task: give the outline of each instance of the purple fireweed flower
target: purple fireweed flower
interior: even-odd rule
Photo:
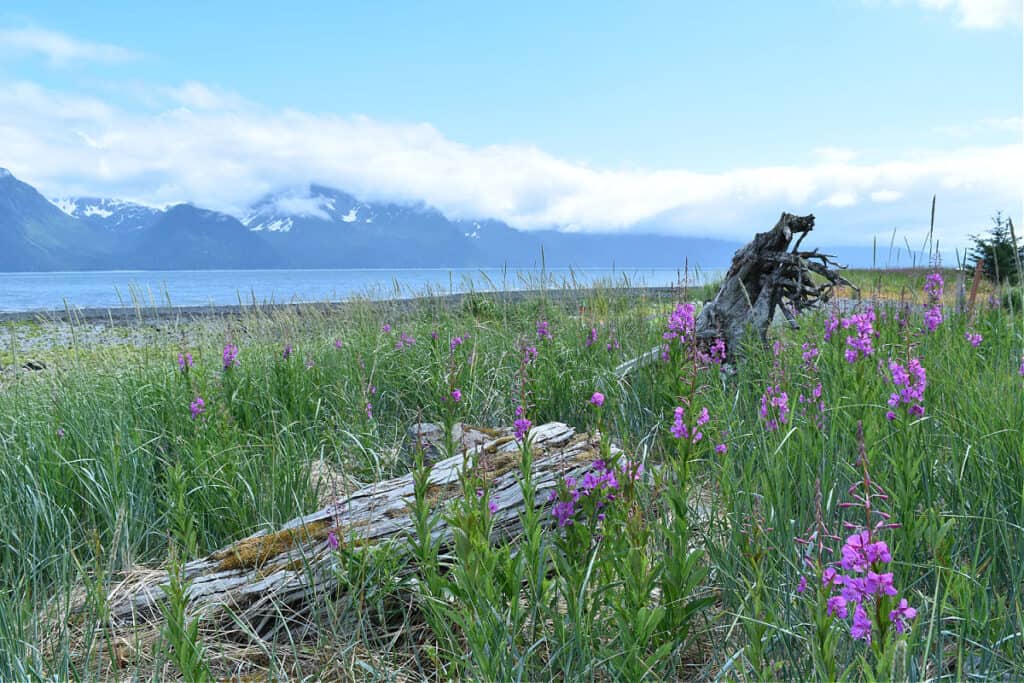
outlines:
[[[839,574],[837,570],[833,567],[826,567],[822,574],[822,581],[823,585],[842,585],[843,581],[843,576]]]
[[[788,402],[788,394],[777,385],[767,387],[761,398],[759,414],[769,431],[777,431],[781,425],[788,423],[790,410]]]
[[[1024,356],[1022,356],[1021,361],[1020,368],[1019,366],[1018,374],[1023,377],[1024,377]]]
[[[823,337],[825,341],[830,341],[832,336],[837,330],[839,327],[840,321],[835,315],[831,315],[825,322],[825,332]]]
[[[382,333],[386,334],[390,333],[392,328],[390,324],[386,322],[382,324],[381,329]]]
[[[669,314],[667,326],[668,330],[663,336],[666,340],[678,338],[682,341],[686,340],[688,334],[694,330],[695,326],[695,320],[694,316],[695,306],[691,303],[678,304],[673,311]]]
[[[488,508],[489,512],[493,515],[498,511],[498,506],[496,502],[492,500],[488,500]]]
[[[335,339],[334,342],[334,346],[336,349],[340,349],[343,347],[343,343],[341,339]]]
[[[62,428],[57,428],[56,433],[57,437],[63,439],[65,436],[65,430]]]
[[[528,365],[537,360],[539,354],[536,347],[532,346],[526,346],[523,350],[523,360],[524,364]]]
[[[941,299],[944,289],[944,284],[943,279],[940,273],[934,273],[926,276],[926,281],[924,287],[924,291],[931,302],[936,303]]]
[[[556,520],[558,527],[564,527],[573,524],[573,517],[575,513],[573,500],[561,501],[555,503],[552,509],[552,513]]]
[[[898,593],[893,584],[893,573],[878,573],[868,570],[865,580],[865,592],[869,594],[893,596]]]
[[[191,353],[178,353],[178,362],[179,368],[181,372],[186,372],[188,369],[193,367],[193,358]]]
[[[228,343],[224,348],[223,353],[223,366],[225,370],[229,369],[234,366],[238,366],[240,363],[238,359],[239,349],[236,345]]]
[[[847,602],[843,597],[839,595],[828,597],[827,604],[827,615],[831,616],[835,616],[841,619],[846,619],[848,615]]]
[[[870,644],[872,624],[862,604],[857,604],[854,612],[853,623],[851,630],[851,636],[856,640],[863,640]]]
[[[293,351],[293,347],[288,343],[284,348],[282,354],[283,359],[286,360],[291,356]]]
[[[724,454],[728,451],[728,447],[726,443],[721,443],[716,445],[714,449],[717,454]]]
[[[902,404],[907,406],[908,414],[915,416],[923,415],[924,411],[923,402],[927,382],[926,371],[917,357],[909,360],[905,367],[896,361],[890,361],[889,368],[896,391],[891,394],[887,404],[894,409]]]
[[[915,618],[917,614],[916,609],[909,606],[907,601],[904,597],[900,601],[897,607],[889,613],[889,620],[895,624],[896,632],[903,633],[908,627],[906,622]]]
[[[689,437],[689,431],[683,421],[684,411],[683,407],[676,407],[674,413],[674,421],[670,431],[675,438],[680,439],[684,439]]]
[[[452,390],[451,395],[452,400],[457,403],[461,401],[462,397],[462,393],[460,389],[456,388]]]
[[[450,351],[454,351],[457,347],[463,344],[469,337],[468,333],[467,335],[461,336],[457,336],[450,339],[449,345]]]
[[[194,420],[205,411],[205,403],[201,396],[196,396],[194,400],[190,404],[191,418]]]
[[[861,357],[866,357],[873,354],[873,338],[877,336],[874,326],[876,316],[873,308],[869,307],[864,311],[842,319],[840,323],[843,329],[853,328],[855,335],[848,335],[846,339],[847,349],[844,355],[848,363],[852,363]]]
[[[609,352],[620,349],[621,347],[619,342],[616,338],[612,338],[606,345],[606,350]]]
[[[368,419],[373,420],[373,406],[371,402],[367,402],[365,408],[365,412]]]
[[[979,347],[983,340],[983,336],[981,334],[969,332],[965,332],[965,337],[972,347]]]
[[[710,419],[709,413],[706,407],[702,407],[701,411],[696,421],[697,426],[702,426],[707,423]]]
[[[925,326],[928,332],[934,332],[943,321],[943,317],[941,309],[939,306],[932,306],[924,313],[924,320]]]
[[[716,338],[709,349],[709,355],[711,362],[720,365],[725,362],[727,355],[727,351],[725,341],[720,338]]]
[[[521,405],[517,407],[515,412],[516,418],[514,422],[514,438],[519,441],[522,441],[529,431],[532,426],[532,422],[525,417],[525,408]]]
[[[545,320],[536,322],[536,331],[538,339],[542,340],[547,339],[549,340],[552,339],[552,335],[549,329],[549,323]]]
[[[797,594],[801,594],[806,591],[807,585],[807,581],[805,576],[801,575],[799,578],[798,584],[796,590]]]
[[[598,337],[598,332],[596,328],[591,328],[587,337],[585,341],[585,346],[589,348],[591,346],[597,341]]]
[[[593,405],[597,407],[603,407],[605,400],[605,395],[599,392],[594,392],[589,402]]]
[[[337,550],[340,544],[337,536],[334,530],[329,530],[327,537],[327,543],[329,547],[333,550]]]
[[[804,343],[802,346],[802,357],[805,367],[811,370],[817,370],[816,359],[819,355],[819,350],[813,343]]]

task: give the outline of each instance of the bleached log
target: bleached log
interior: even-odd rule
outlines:
[[[277,531],[257,533],[185,565],[184,575],[190,582],[187,593],[192,611],[204,615],[228,609],[261,637],[273,633],[283,620],[300,620],[309,614],[312,601],[341,591],[338,575],[338,559],[327,542],[331,533],[350,547],[362,547],[387,541],[406,542],[415,531],[410,514],[414,493],[412,473],[401,477],[370,485],[317,511],[291,521]],[[437,462],[430,469],[427,499],[434,509],[463,496],[460,475],[467,469],[487,483],[490,499],[498,507],[494,515],[494,539],[514,539],[521,530],[520,514],[524,505],[520,484],[520,445],[507,433],[486,443]],[[537,490],[535,502],[539,508],[548,505],[548,493],[564,475],[581,476],[600,455],[600,435],[578,434],[570,426],[555,422],[536,426],[530,433],[533,447],[532,480]],[[109,614],[115,626],[158,619],[168,577],[166,570],[134,575],[108,593]],[[451,542],[452,533],[443,516],[439,516],[433,540],[443,547]]]

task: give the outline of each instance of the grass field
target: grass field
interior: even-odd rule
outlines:
[[[430,297],[411,309],[366,302],[332,315],[300,310],[236,317],[180,332],[181,343],[79,345],[48,357],[48,370],[3,376],[0,399],[0,680],[251,677],[319,679],[652,680],[950,679],[1017,677],[1024,668],[1024,331],[1024,316],[1013,298],[985,288],[971,314],[955,312],[954,273],[946,271],[941,323],[915,309],[870,304],[876,298],[926,305],[926,271],[856,271],[863,298],[856,312],[837,317],[827,310],[801,318],[801,330],[776,329],[768,349],[752,346],[733,376],[725,374],[689,340],[689,311],[676,306],[705,293],[637,297],[610,286],[507,303],[481,294],[453,307]],[[323,607],[328,625],[314,641],[253,644],[189,628],[192,619],[173,598],[164,625],[127,640],[110,629],[102,596],[127,571],[203,554],[317,508],[327,471],[333,493],[405,473],[417,465],[403,447],[407,425],[422,420],[508,427],[519,417],[535,424],[555,420],[602,433],[623,447],[625,458],[596,467],[591,481],[563,483],[554,512],[525,516],[523,538],[492,545],[485,491],[443,511],[460,532],[452,549],[415,543],[359,553],[338,550],[347,595]],[[665,356],[620,380],[615,366],[662,344]]]

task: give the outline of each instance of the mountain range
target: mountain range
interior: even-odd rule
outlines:
[[[713,238],[676,237],[653,234],[600,234],[551,230],[520,231],[498,220],[454,220],[426,205],[361,201],[342,191],[316,184],[269,194],[253,204],[241,218],[183,203],[160,209],[115,199],[91,197],[49,199],[5,169],[0,169],[0,271],[37,271],[117,269],[166,270],[268,268],[502,267],[527,268],[545,264],[551,267],[683,267],[684,261],[707,268],[727,266],[738,244]]]

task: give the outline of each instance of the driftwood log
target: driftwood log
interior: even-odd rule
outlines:
[[[714,299],[702,309],[696,320],[696,335],[708,341],[718,338],[724,339],[730,359],[739,351],[748,327],[752,327],[764,342],[777,310],[781,311],[793,329],[799,328],[795,317],[807,309],[828,301],[836,285],[844,285],[857,289],[839,273],[845,267],[833,260],[834,256],[821,253],[817,250],[801,251],[800,246],[807,234],[813,230],[815,219],[813,215],[801,216],[783,213],[775,226],[769,231],[756,234],[753,240],[734,254],[731,265]],[[814,275],[825,280],[816,285]]]
[[[279,531],[255,533],[203,558],[186,563],[184,569],[191,611],[207,618],[228,617],[246,622],[249,633],[270,638],[284,626],[290,631],[309,620],[314,602],[340,593],[339,563],[327,540],[331,532],[349,547],[362,547],[388,541],[407,542],[414,530],[410,512],[414,495],[412,473],[398,478],[370,485],[313,513],[288,522]],[[494,514],[494,539],[514,539],[521,528],[520,515],[524,502],[520,486],[520,446],[507,432],[490,441],[434,463],[430,470],[430,487],[426,496],[432,507],[442,506],[462,495],[461,474],[466,467],[488,484],[490,501],[498,506]],[[600,455],[600,435],[576,432],[563,423],[546,423],[530,431],[533,447],[532,480],[537,488],[536,506],[548,506],[548,493],[564,475],[581,476]],[[110,619],[117,628],[159,619],[169,577],[165,570],[139,573],[116,586],[107,596]],[[442,515],[432,537],[442,548],[451,542],[451,531]]]
[[[781,310],[786,319],[793,328],[799,328],[795,318],[803,311],[829,301],[836,285],[845,285],[858,290],[839,273],[846,267],[833,260],[834,256],[821,253],[817,250],[801,251],[800,246],[807,234],[814,229],[814,215],[800,216],[783,213],[775,226],[769,231],[757,234],[747,245],[735,252],[730,266],[714,299],[702,308],[695,322],[695,335],[705,346],[717,339],[725,340],[727,360],[733,362],[738,359],[747,330],[752,328],[764,343],[777,310]],[[660,346],[617,367],[617,373],[621,378],[637,367],[653,362],[660,356]],[[814,275],[820,276],[816,284]]]

